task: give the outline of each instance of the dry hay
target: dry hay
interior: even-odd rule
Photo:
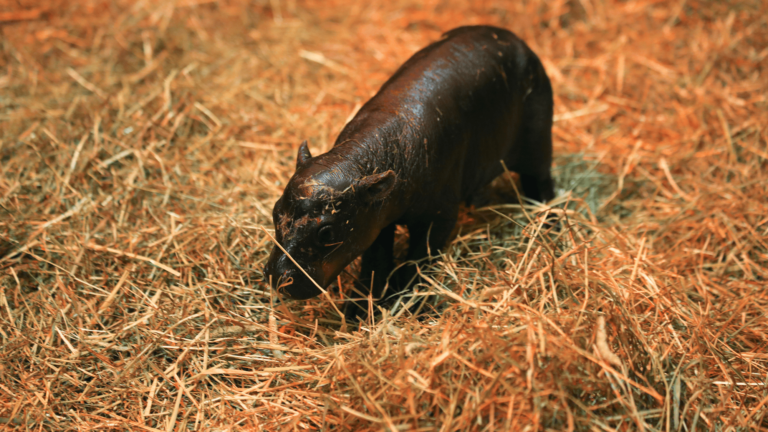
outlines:
[[[767,427],[768,305],[768,147],[767,110],[768,6],[762,1],[734,3],[699,0],[629,0],[428,2],[252,1],[24,1],[5,1],[0,8],[2,36],[0,100],[0,416],[5,427],[41,430],[103,429],[410,430],[741,430]],[[455,240],[434,265],[422,268],[425,283],[417,290],[435,312],[418,321],[399,304],[372,323],[345,329],[328,299],[286,303],[271,298],[260,273],[270,247],[271,207],[291,173],[298,143],[307,138],[314,153],[327,150],[346,121],[407,56],[455,25],[492,23],[517,31],[543,59],[556,91],[556,175],[561,194],[553,208],[568,221],[559,233],[541,229],[540,207],[500,205],[465,212]],[[342,307],[350,280],[342,279],[335,306]]]

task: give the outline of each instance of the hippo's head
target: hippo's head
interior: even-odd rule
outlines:
[[[277,291],[293,299],[308,299],[321,293],[312,280],[325,289],[349,263],[364,252],[374,241],[386,223],[381,212],[383,199],[389,196],[395,183],[395,172],[389,171],[361,176],[356,166],[342,155],[331,152],[312,158],[305,141],[300,147],[295,172],[273,210],[276,240],[290,257],[286,255],[280,247],[274,246],[265,268],[267,277]]]

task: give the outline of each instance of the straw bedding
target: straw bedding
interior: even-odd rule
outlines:
[[[743,430],[768,428],[768,292],[768,109],[768,3],[757,1],[657,0],[346,2],[331,0],[210,1],[66,1],[4,1],[0,15],[0,427],[23,430],[489,430]],[[413,295],[358,326],[343,322],[338,312],[350,296],[355,267],[341,277],[332,298],[293,303],[272,297],[261,272],[271,245],[271,208],[292,173],[298,143],[307,138],[314,154],[327,150],[344,124],[406,58],[453,26],[483,22],[515,30],[541,57],[555,87],[555,173],[559,197],[549,205],[492,203],[463,210],[454,240],[435,262],[420,269],[424,279]],[[405,304],[427,295],[426,315],[413,318]],[[559,232],[541,223],[548,208],[561,219]],[[511,188],[513,175],[496,180],[496,191]]]

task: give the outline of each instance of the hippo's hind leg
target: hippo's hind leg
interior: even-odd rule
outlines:
[[[525,196],[539,202],[547,202],[555,197],[554,184],[551,175],[552,148],[553,95],[551,85],[541,64],[538,59],[532,58],[526,72],[531,78],[531,92],[524,97],[523,117],[516,145],[512,146],[514,153],[505,158],[505,162],[510,169],[520,174],[520,179]]]
[[[394,268],[393,253],[394,242],[395,224],[391,224],[382,230],[374,242],[362,255],[360,278],[360,283],[356,285],[357,290],[366,296],[370,293],[374,300],[379,300],[386,285],[388,277]],[[353,322],[359,316],[364,316],[368,308],[367,297],[348,303],[345,310],[345,318]],[[353,297],[360,297],[356,292]]]
[[[548,170],[546,173],[532,174],[520,174],[521,185],[525,196],[535,201],[545,203],[554,198],[554,183]]]

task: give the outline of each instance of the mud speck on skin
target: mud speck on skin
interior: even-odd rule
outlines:
[[[283,215],[280,219],[280,223],[278,228],[283,235],[283,240],[284,242],[288,241],[293,238],[296,234],[298,230],[302,228],[312,221],[318,222],[320,218],[313,218],[308,215],[305,215],[295,220],[290,218],[289,216]]]

